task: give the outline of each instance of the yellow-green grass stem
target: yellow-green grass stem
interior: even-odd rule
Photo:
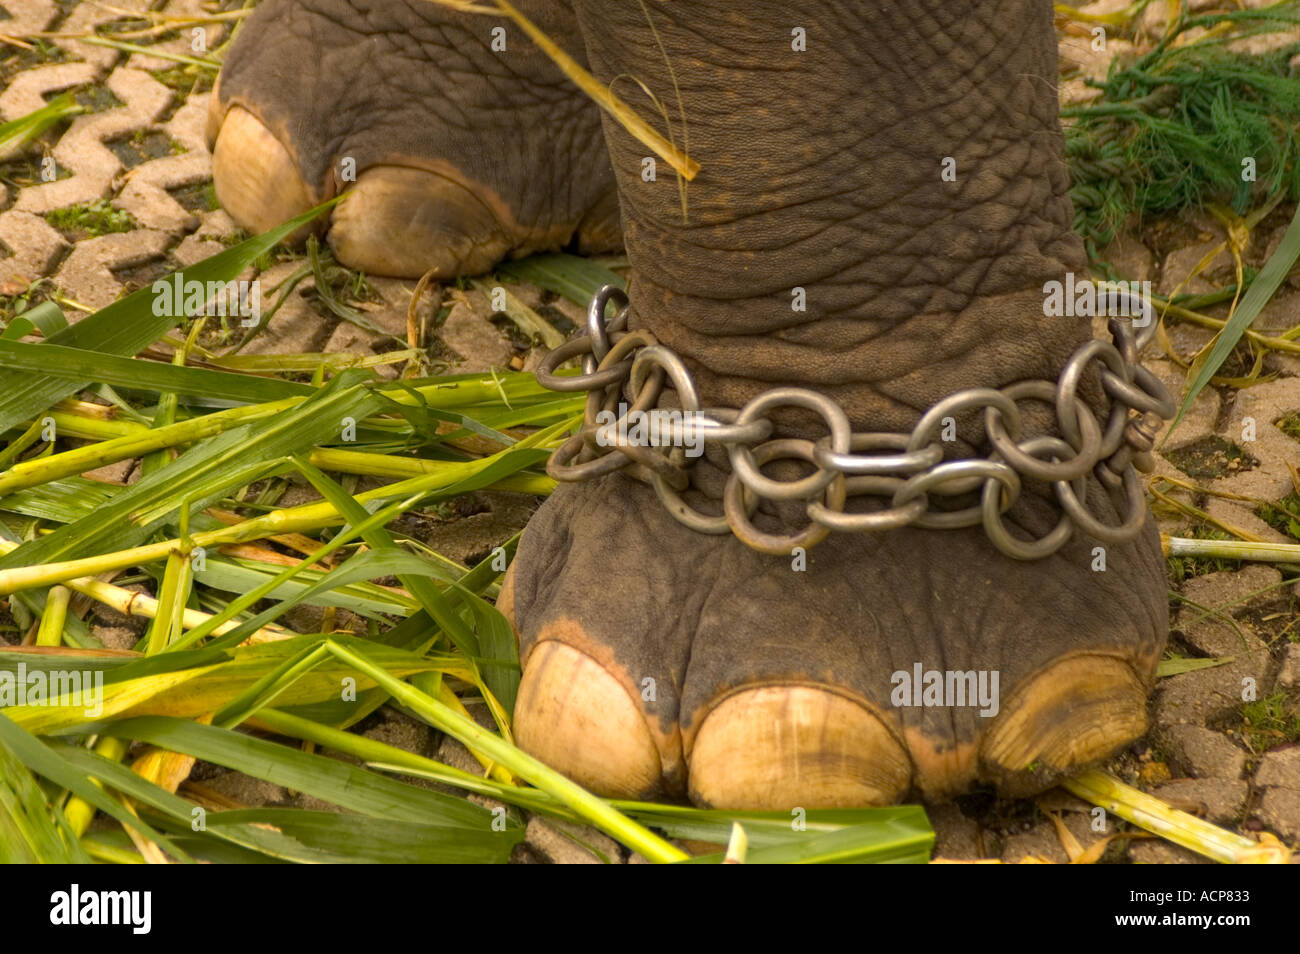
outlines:
[[[21,462],[0,474],[0,496],[168,448],[190,443],[278,412],[299,403],[301,399],[295,398],[269,404],[238,408],[155,429],[142,428],[129,422],[102,422],[109,425],[129,424],[130,432],[122,436],[49,456]],[[397,479],[434,473],[447,466],[446,462],[335,448],[316,448],[310,454],[311,463],[323,469],[341,473]],[[515,474],[502,480],[496,489],[543,495],[554,491],[555,481],[543,475]],[[40,421],[33,425],[39,435]],[[86,434],[65,434],[80,437]]]
[[[481,751],[510,771],[558,799],[590,823],[655,862],[673,862],[687,860],[689,856],[570,780],[427,694],[390,675],[386,670],[331,640],[324,643],[336,658],[372,679],[395,699],[439,729],[456,738],[469,749]]]
[[[1258,842],[1227,830],[1189,814],[1172,808],[1160,800],[1127,785],[1105,772],[1090,770],[1067,779],[1060,784],[1070,792],[1133,824],[1197,853],[1223,863],[1287,863],[1291,852],[1276,840]]]
[[[1300,544],[1279,544],[1260,542],[1204,539],[1162,536],[1162,547],[1166,557],[1220,558],[1256,562],[1300,564]]]
[[[295,397],[272,403],[234,408],[154,429],[126,421],[103,421],[98,423],[107,426],[104,433],[73,432],[66,422],[71,418],[75,424],[89,419],[54,412],[56,430],[66,436],[100,439],[100,443],[67,451],[45,458],[17,463],[0,475],[0,496],[114,463],[212,436],[235,426],[268,416],[297,405],[304,399]]]
[[[91,859],[102,863],[115,864],[146,864],[144,858],[135,850],[109,844],[94,835],[81,838],[82,847]]]
[[[36,638],[36,646],[55,647],[62,645],[64,628],[71,592],[66,586],[56,585],[49,589]]]
[[[688,181],[694,179],[700,168],[699,164],[643,120],[605,84],[595,78],[506,0],[496,0],[496,5],[528,35],[538,47],[546,53],[565,75],[599,106],[610,114],[630,134],[657,154]]]
[[[25,451],[40,439],[44,430],[44,422],[38,419],[31,424],[23,434],[16,438],[0,452],[0,470],[8,467]],[[0,474],[0,479],[5,475]]]
[[[146,644],[146,655],[154,655],[162,651],[179,638],[183,624],[183,612],[193,581],[193,566],[188,549],[172,551],[168,556],[157,601],[158,610],[147,633]]]
[[[73,832],[80,838],[87,830],[97,810],[96,807],[73,795],[68,801],[64,809],[65,816]],[[130,744],[129,740],[107,737],[103,737],[97,741],[93,748],[95,753],[114,762],[119,762],[125,756]],[[91,779],[92,783],[102,788],[102,784],[97,779]]]
[[[583,819],[544,791],[485,778],[383,742],[274,709],[260,709],[246,721],[248,725],[312,743],[359,759],[376,768],[395,773],[407,772],[417,777],[439,781],[473,793],[507,802],[537,812],[579,823]]]
[[[145,594],[135,592],[94,578],[78,578],[66,581],[64,585],[69,589],[82,594],[123,614],[153,619],[157,616],[159,601]],[[182,619],[184,628],[189,631],[212,619],[212,615],[196,609],[184,608]],[[255,642],[283,639],[294,634],[272,625],[258,630],[249,638]],[[213,627],[212,633],[219,636],[232,631],[240,625],[237,621],[232,620]],[[8,553],[17,547],[16,543],[0,540],[0,554]]]

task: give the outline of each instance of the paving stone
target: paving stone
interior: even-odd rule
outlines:
[[[224,240],[234,235],[236,228],[233,222],[222,209],[198,214],[200,224],[197,229],[171,250],[170,255],[182,268],[191,266],[224,250],[228,247]],[[262,288],[269,289],[271,284],[262,276],[257,276]],[[263,302],[264,307],[269,303]]]
[[[575,825],[562,821],[532,817],[527,824],[526,841],[529,846],[551,862],[559,864],[585,864],[622,863],[622,853],[617,843],[592,827]]]
[[[1174,351],[1185,360],[1189,359],[1208,344],[1215,337],[1215,332],[1198,326],[1186,323],[1170,323],[1167,328],[1168,336]],[[1186,368],[1181,368],[1182,384],[1186,381]]]
[[[476,314],[466,303],[457,301],[452,304],[450,312],[438,332],[439,339],[462,358],[455,370],[459,373],[485,372],[494,368],[505,368],[513,356],[513,349],[510,343],[490,322]]]
[[[1300,797],[1300,746],[1289,746],[1267,752],[1261,760],[1255,778],[1256,785],[1262,788],[1276,787],[1293,791]]]
[[[379,295],[382,300],[381,306],[367,311],[366,316],[368,320],[402,343],[407,341],[407,312],[415,285],[412,281],[374,276],[367,276],[366,280],[371,289]],[[425,292],[417,306],[417,318],[430,316],[433,296]],[[389,341],[387,348],[398,347],[397,343]]]
[[[289,791],[281,786],[234,771],[226,771],[209,779],[202,784],[214,791],[247,806],[258,807],[266,805],[287,803],[290,799]],[[337,811],[337,807],[330,805],[328,809]]]
[[[66,239],[39,215],[12,210],[0,214],[0,241],[12,254],[0,262],[0,279],[28,284],[49,273],[55,263],[70,247]]]
[[[974,820],[967,818],[956,804],[947,803],[926,807],[926,813],[936,834],[933,857],[967,860],[989,857],[979,851],[978,826]]]
[[[1209,608],[1220,609],[1235,615],[1247,610],[1276,601],[1281,591],[1278,585],[1282,578],[1280,571],[1273,567],[1265,565],[1247,565],[1236,571],[1211,573],[1190,579],[1182,587],[1183,595]],[[1251,594],[1267,588],[1267,592],[1245,599]]]
[[[1277,788],[1273,788],[1265,791],[1260,798],[1255,814],[1265,826],[1273,831],[1294,849],[1300,850],[1300,790]]]
[[[177,31],[180,35],[171,39],[151,44],[150,49],[185,56],[194,56],[192,26]],[[211,15],[205,0],[172,0],[165,8],[169,16],[202,18]],[[162,70],[174,67],[176,61],[134,52],[124,65],[140,70]],[[204,33],[207,50],[218,48],[225,36],[228,28],[223,24],[204,23],[201,27]]]
[[[1277,687],[1289,689],[1300,687],[1300,643],[1289,643],[1283,650],[1282,662],[1277,679]]]
[[[142,226],[177,233],[192,231],[200,224],[195,214],[187,210],[169,194],[167,190],[200,183],[211,178],[211,161],[204,134],[209,93],[190,97],[161,129],[172,140],[187,150],[181,154],[157,158],[143,163],[127,173],[124,187],[113,204],[129,212]]]
[[[1238,391],[1226,425],[1219,431],[1221,436],[1238,444],[1260,463],[1258,467],[1210,482],[1209,489],[1268,500],[1280,500],[1293,490],[1288,462],[1294,463],[1300,453],[1297,443],[1274,424],[1289,413],[1300,409],[1300,378],[1283,378]],[[1253,420],[1256,439],[1251,442],[1242,442],[1243,424],[1247,418]]]
[[[1153,790],[1151,794],[1158,798],[1168,801],[1196,803],[1203,807],[1203,817],[1218,824],[1232,826],[1240,822],[1249,791],[1247,782],[1239,779],[1210,778],[1206,779],[1180,779],[1163,784]]]
[[[1213,292],[1216,288],[1209,279],[1220,273],[1225,274],[1233,269],[1232,257],[1225,248],[1204,269],[1188,282],[1182,284],[1205,256],[1219,244],[1221,240],[1215,239],[1183,248],[1171,253],[1165,258],[1157,290],[1163,294],[1168,294],[1181,285],[1180,294],[1199,294]],[[1154,3],[1147,11],[1159,5]]]
[[[1264,243],[1263,259],[1268,260],[1281,244],[1290,225],[1281,225],[1275,229],[1271,235]],[[1300,290],[1300,262],[1290,272],[1286,280],[1287,285]]]
[[[333,354],[356,354],[362,356],[370,356],[393,347],[393,341],[386,336],[376,334],[345,321],[340,321],[331,334],[324,347],[325,352]]]
[[[363,732],[365,737],[417,754],[432,758],[436,745],[437,731],[426,725],[398,713],[385,710],[385,720]]]
[[[1170,442],[1168,450],[1175,450],[1214,433],[1220,412],[1221,399],[1215,388],[1204,388],[1178,425],[1175,439]],[[1172,394],[1180,394],[1186,380],[1186,371],[1167,358],[1148,358],[1144,360],[1144,365],[1156,375]],[[1160,446],[1168,435],[1172,422],[1165,422],[1156,439],[1156,446]]]
[[[462,743],[449,736],[444,736],[438,746],[436,759],[446,764],[465,772],[476,775],[483,775],[483,767]]]
[[[1293,846],[1300,846],[1300,745],[1267,752],[1261,761],[1255,779],[1255,784],[1262,792],[1256,811],[1257,818]]]
[[[135,70],[117,69],[106,79],[105,84],[125,105],[102,112],[76,117],[51,153],[61,169],[73,171],[72,177],[24,189],[15,204],[14,209],[40,214],[73,205],[93,202],[112,193],[115,178],[122,172],[122,163],[106,145],[107,141],[147,129],[161,114],[172,98],[172,92],[147,73]]]
[[[0,95],[0,117],[7,121],[18,119],[46,105],[46,95],[94,81],[98,76],[98,71],[92,64],[72,62],[50,65],[22,72],[14,78]],[[12,22],[6,23],[6,29],[13,29]],[[12,4],[6,3],[7,8]]]
[[[110,464],[84,472],[81,476],[87,479],[116,484],[125,484],[128,476],[135,465],[135,460],[129,459]]]
[[[1254,679],[1257,699],[1267,694],[1267,674],[1271,660],[1258,653],[1222,666],[1183,673],[1160,680],[1155,695],[1154,710],[1156,721],[1163,725],[1191,724],[1204,726],[1214,717],[1240,707],[1245,679]]]
[[[1004,839],[1001,860],[1009,864],[1018,864],[1027,857],[1040,858],[1057,863],[1068,863],[1068,858],[1053,825],[1049,822],[1043,822],[1028,831],[1015,834]]]
[[[473,500],[487,509],[441,524],[426,525],[420,529],[419,536],[429,546],[438,552],[463,564],[473,562],[523,528],[536,508],[536,498],[530,495],[500,492],[477,493]]]
[[[139,228],[133,232],[108,234],[78,242],[59,269],[56,278],[65,295],[82,304],[95,309],[103,308],[120,298],[125,290],[111,270],[132,267],[159,258],[165,253],[169,240],[165,233]],[[85,316],[73,313],[69,318],[78,319]]]
[[[288,298],[266,327],[243,349],[242,354],[285,354],[321,352],[333,331],[335,320],[323,318],[301,294],[312,286],[309,280],[304,280]],[[295,269],[295,262],[284,262],[270,269],[259,278],[264,289],[269,289]]]
[[[1266,542],[1295,544],[1296,540],[1282,534],[1266,523],[1253,512],[1233,501],[1212,497],[1205,504],[1204,509],[1211,517],[1228,525],[1244,530]]]
[[[1176,624],[1186,641],[1200,651],[1211,656],[1230,656],[1268,652],[1265,643],[1256,635],[1247,621],[1230,622],[1217,615],[1206,615],[1206,610],[1212,610],[1235,617],[1254,607],[1276,601],[1280,593],[1281,573],[1275,568],[1263,565],[1250,565],[1236,571],[1206,574],[1186,581],[1181,588],[1182,595],[1205,609],[1184,605],[1179,609]],[[1246,595],[1267,589],[1256,597],[1242,602]]]
[[[1197,778],[1239,779],[1245,767],[1246,754],[1222,734],[1199,725],[1159,726],[1155,732],[1156,740],[1177,765],[1184,771]]]

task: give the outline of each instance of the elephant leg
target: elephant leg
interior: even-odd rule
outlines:
[[[260,232],[344,191],[349,194],[326,221],[329,242],[343,264],[377,274],[416,278],[431,268],[438,279],[480,273],[506,258],[575,245],[584,252],[614,251],[622,246],[612,174],[602,141],[598,110],[515,26],[499,18],[467,13],[423,0],[265,0],[245,23],[228,54],[212,98],[208,125],[217,197],[239,225]],[[519,7],[578,57],[582,44],[571,8],[553,0],[528,0]]]
[[[1056,56],[1050,4],[1042,0],[973,4],[934,0],[888,3],[818,0],[651,4],[578,0],[591,68],[601,80],[631,75],[662,102],[675,137],[702,166],[684,193],[661,161],[655,178],[643,175],[649,150],[609,118],[604,119],[631,266],[632,319],[684,358],[706,407],[738,407],[766,389],[789,384],[822,391],[845,407],[854,431],[909,432],[927,408],[957,390],[1057,378],[1071,353],[1091,336],[1089,318],[1045,317],[1043,283],[1087,272],[1083,247],[1073,232],[1055,90]],[[519,743],[599,792],[624,796],[688,793],[700,805],[760,809],[888,803],[913,792],[934,799],[990,782],[1009,794],[1041,790],[1064,773],[1107,756],[1145,731],[1145,701],[1168,629],[1163,562],[1152,520],[1132,542],[1103,545],[1080,530],[1048,559],[1018,562],[993,547],[981,528],[834,533],[800,560],[753,551],[734,537],[702,535],[677,524],[646,485],[615,474],[555,491],[525,531],[500,602],[519,635],[523,673],[515,717]],[[1043,537],[1059,518],[1049,485],[1028,481],[1006,520],[1019,536]],[[899,692],[900,681],[930,673],[975,673],[985,699]],[[988,452],[982,413],[959,415],[948,457],[985,456]],[[1091,477],[1088,504],[1110,525],[1123,519]],[[1109,405],[1093,373],[1079,391],[1102,422]],[[820,436],[826,430],[795,416],[777,421],[786,435]],[[1054,433],[1054,417],[1026,406],[1026,433]],[[631,83],[620,88],[643,117],[663,114]],[[804,523],[796,506],[769,516]]]

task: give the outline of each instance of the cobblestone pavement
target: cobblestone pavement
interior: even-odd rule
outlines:
[[[90,111],[58,126],[33,146],[0,159],[0,310],[40,278],[86,310],[101,307],[174,268],[191,265],[225,248],[238,234],[210,191],[210,162],[202,132],[211,80],[157,56],[123,52],[56,35],[31,49],[6,44],[0,66],[0,120],[24,117],[59,92],[72,91]],[[1295,848],[1300,843],[1300,649],[1296,585],[1271,566],[1230,567],[1171,562],[1172,653],[1178,657],[1228,659],[1224,664],[1163,678],[1152,700],[1150,735],[1111,762],[1109,770],[1172,803],[1239,831],[1271,831]],[[1295,542],[1300,530],[1271,508],[1300,490],[1294,467],[1300,460],[1300,345],[1288,353],[1270,352],[1254,387],[1209,387],[1161,451],[1155,480],[1162,533],[1191,536],[1216,522],[1263,540]],[[1087,805],[1055,791],[1033,802],[1003,803],[979,794],[930,810],[944,857],[1067,860],[1051,811],[1084,847],[1105,836],[1092,830]],[[377,300],[363,307],[380,334],[341,321],[319,310],[308,279],[246,353],[381,352],[401,346],[413,283],[371,278]],[[1191,216],[1124,237],[1104,253],[1125,279],[1150,280],[1158,291],[1170,292],[1223,237],[1223,229],[1207,216]],[[450,310],[440,327],[439,353],[460,370],[534,366],[539,354],[504,331],[479,291],[446,292]],[[0,35],[21,38],[40,33],[83,33],[149,8],[143,0],[117,0],[113,5],[37,0],[0,0]],[[482,551],[523,524],[531,507],[527,500],[483,493],[460,521],[439,531],[432,544],[457,560]],[[533,819],[517,861],[628,861],[627,852],[600,834]],[[475,771],[476,765],[461,745],[395,713],[380,712],[361,727],[369,734]],[[1153,343],[1147,362],[1172,388],[1181,390],[1186,364],[1212,333],[1181,322],[1169,326],[1168,351]],[[1062,37],[1063,99],[1087,98],[1080,77],[1103,74],[1110,56],[1132,48],[1118,39],[1100,57],[1076,34]],[[296,803],[300,796],[207,765],[192,781],[240,804]],[[1294,272],[1254,327],[1266,336],[1300,325],[1300,272]],[[1115,839],[1105,861],[1190,862],[1198,858],[1161,840]],[[102,235],[56,226],[57,213],[102,203],[121,214]],[[1277,244],[1293,209],[1282,208],[1256,229],[1245,258],[1258,267]],[[525,286],[521,299],[548,314],[581,322],[581,309]],[[1231,260],[1223,253],[1185,288],[1204,291],[1233,278]],[[95,631],[110,645],[134,641],[133,622],[106,612]],[[158,9],[173,15],[201,15],[201,0],[171,0]],[[190,55],[188,35],[158,41],[155,50]],[[282,260],[260,276],[266,286],[297,266]],[[44,157],[53,157],[58,178],[42,182],[39,170]],[[225,27],[208,26],[207,45],[216,48]],[[1094,11],[1123,6],[1103,0]]]

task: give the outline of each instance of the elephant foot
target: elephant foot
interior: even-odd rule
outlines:
[[[801,556],[766,556],[735,539],[699,534],[677,523],[645,484],[616,474],[589,484],[560,486],[526,528],[500,604],[520,635],[523,676],[514,717],[518,744],[600,794],[632,798],[687,795],[698,804],[736,810],[886,805],[913,793],[934,800],[989,782],[1006,794],[1026,794],[1052,785],[1063,773],[1103,758],[1144,733],[1146,700],[1163,641],[1163,566],[1154,532],[1108,550],[1105,570],[1098,569],[1093,540],[1075,538],[1049,559],[1025,563],[1002,556],[977,528],[957,531],[901,530],[878,534],[834,534]]]
[[[1056,63],[1051,8],[1033,0],[983,6],[923,0],[908,5],[756,1],[740,15],[703,2],[652,5],[651,10],[612,0],[577,0],[593,74],[605,82],[631,74],[650,92],[678,91],[699,173],[683,194],[671,177],[642,178],[645,146],[611,121],[606,138],[619,186],[629,263],[629,328],[647,331],[683,360],[704,408],[740,408],[772,388],[795,386],[833,398],[856,431],[911,433],[926,410],[958,391],[1057,378],[1092,333],[1088,316],[1048,316],[1046,285],[1088,270],[1072,221],[1054,86]],[[684,795],[701,804],[740,810],[882,804],[915,794],[934,800],[985,783],[1012,795],[1036,790],[1138,738],[1168,624],[1164,567],[1152,519],[1125,542],[1103,543],[1078,528],[1052,556],[1027,562],[1004,555],[979,528],[835,532],[805,552],[759,553],[731,535],[706,536],[679,524],[650,488],[620,473],[557,488],[525,529],[501,602],[519,637],[522,679],[514,718],[519,744],[598,792],[620,796]],[[1031,479],[1004,518],[1014,537],[1040,540],[1061,518],[1050,485]],[[983,412],[954,413],[948,459],[989,457]],[[726,456],[714,446],[695,465],[695,509],[711,515]],[[756,521],[765,533],[793,533],[808,522],[799,501],[759,510]],[[1023,435],[1061,436],[1060,421],[1035,401],[1022,401]],[[1076,392],[1098,421],[1109,422],[1111,404],[1092,365]],[[1127,522],[1087,467],[1088,507],[1103,525]],[[815,417],[772,414],[776,438],[825,436]],[[792,23],[819,39],[816,53],[789,49]],[[645,116],[658,115],[649,96],[627,89],[629,104]]]
[[[330,244],[341,263],[374,274],[416,278],[432,268],[435,278],[482,273],[503,259],[575,245],[582,252],[612,251],[622,247],[615,184],[603,142],[598,108],[507,20],[452,10],[421,0],[267,0],[247,20],[226,58],[211,104],[208,127],[217,197],[239,225],[260,233],[341,192],[348,194],[324,224]],[[564,4],[537,2],[520,5],[548,34],[576,55],[583,48],[573,14]]]

